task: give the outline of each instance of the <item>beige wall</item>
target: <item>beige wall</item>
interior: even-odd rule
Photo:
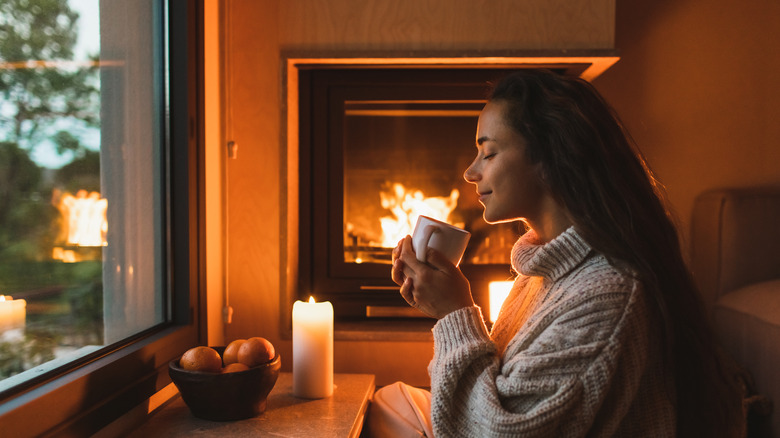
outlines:
[[[280,26],[280,43],[287,49],[328,50],[442,50],[553,49],[587,49],[612,48],[614,41],[614,0],[496,0],[488,1],[458,0],[332,0],[325,1],[292,0],[281,2]]]
[[[616,47],[620,50],[621,60],[594,82],[620,114],[667,190],[687,241],[694,197],[706,190],[725,186],[780,185],[780,100],[780,57],[778,53],[780,42],[780,2],[773,0],[751,0],[743,3],[726,0],[690,0],[680,1],[637,0],[617,3]]]
[[[225,327],[225,340],[251,336],[266,336],[281,350],[284,370],[291,369],[291,344],[279,331],[281,274],[280,248],[281,84],[280,51],[285,50],[369,51],[438,50],[490,51],[516,49],[619,48],[623,59],[595,83],[616,107],[669,190],[672,202],[686,225],[694,196],[706,188],[724,185],[744,185],[768,182],[780,183],[778,136],[778,108],[770,103],[778,100],[779,57],[769,55],[780,40],[770,24],[780,22],[777,0],[754,0],[738,3],[729,0],[637,1],[617,4],[617,33],[613,33],[614,1],[522,1],[378,0],[280,1],[225,0],[226,139],[239,143],[238,159],[226,162],[227,285],[230,303],[235,310],[233,323]],[[380,342],[338,341],[335,353],[336,371],[376,373],[379,385],[402,379],[416,385],[428,385],[426,366],[432,354],[430,342]]]

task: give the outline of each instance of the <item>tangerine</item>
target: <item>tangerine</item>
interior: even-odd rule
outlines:
[[[245,371],[251,369],[246,365],[242,363],[241,363],[235,362],[237,363],[232,363],[224,367],[221,372],[224,373],[228,373]]]
[[[186,370],[219,373],[222,367],[222,360],[217,351],[212,348],[204,346],[199,346],[189,349],[184,353],[179,361],[179,365]]]
[[[251,367],[253,367],[268,362],[275,357],[275,349],[271,342],[264,338],[260,337],[250,337],[239,348],[237,357],[239,362]]]
[[[225,366],[238,362],[238,352],[241,345],[247,341],[244,339],[236,339],[228,344],[223,353],[223,357],[222,359]]]

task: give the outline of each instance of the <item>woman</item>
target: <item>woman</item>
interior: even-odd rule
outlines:
[[[392,276],[407,303],[438,319],[434,329],[434,356],[429,366],[431,393],[429,400],[422,391],[399,383],[378,392],[369,417],[369,430],[378,431],[387,425],[387,409],[410,409],[420,420],[419,433],[438,437],[539,436],[711,437],[739,435],[742,426],[740,398],[719,360],[697,292],[682,257],[676,229],[661,201],[658,185],[612,110],[588,82],[544,71],[528,70],[508,75],[493,90],[479,118],[476,140],[477,156],[465,172],[465,179],[476,186],[487,223],[523,220],[530,229],[512,249],[511,263],[518,276],[493,328],[488,332],[462,272],[432,249],[425,264],[417,261],[408,235],[394,251]],[[408,407],[391,406],[398,393],[410,403]]]

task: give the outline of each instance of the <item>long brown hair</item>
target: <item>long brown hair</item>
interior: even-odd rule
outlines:
[[[604,255],[618,268],[629,268],[638,275],[648,294],[654,321],[660,321],[665,368],[674,372],[678,436],[731,436],[740,426],[739,412],[740,398],[721,362],[700,296],[682,255],[676,226],[665,204],[663,188],[653,175],[639,150],[614,111],[591,84],[581,79],[542,70],[529,69],[512,73],[494,86],[488,100],[507,103],[507,122],[526,139],[528,158],[541,165],[543,181],[556,199],[567,211],[577,231],[595,250]]]

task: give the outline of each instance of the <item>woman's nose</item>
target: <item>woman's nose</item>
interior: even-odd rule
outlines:
[[[466,181],[470,183],[476,183],[479,179],[477,170],[475,168],[475,164],[473,161],[469,166],[464,172],[463,176]]]

